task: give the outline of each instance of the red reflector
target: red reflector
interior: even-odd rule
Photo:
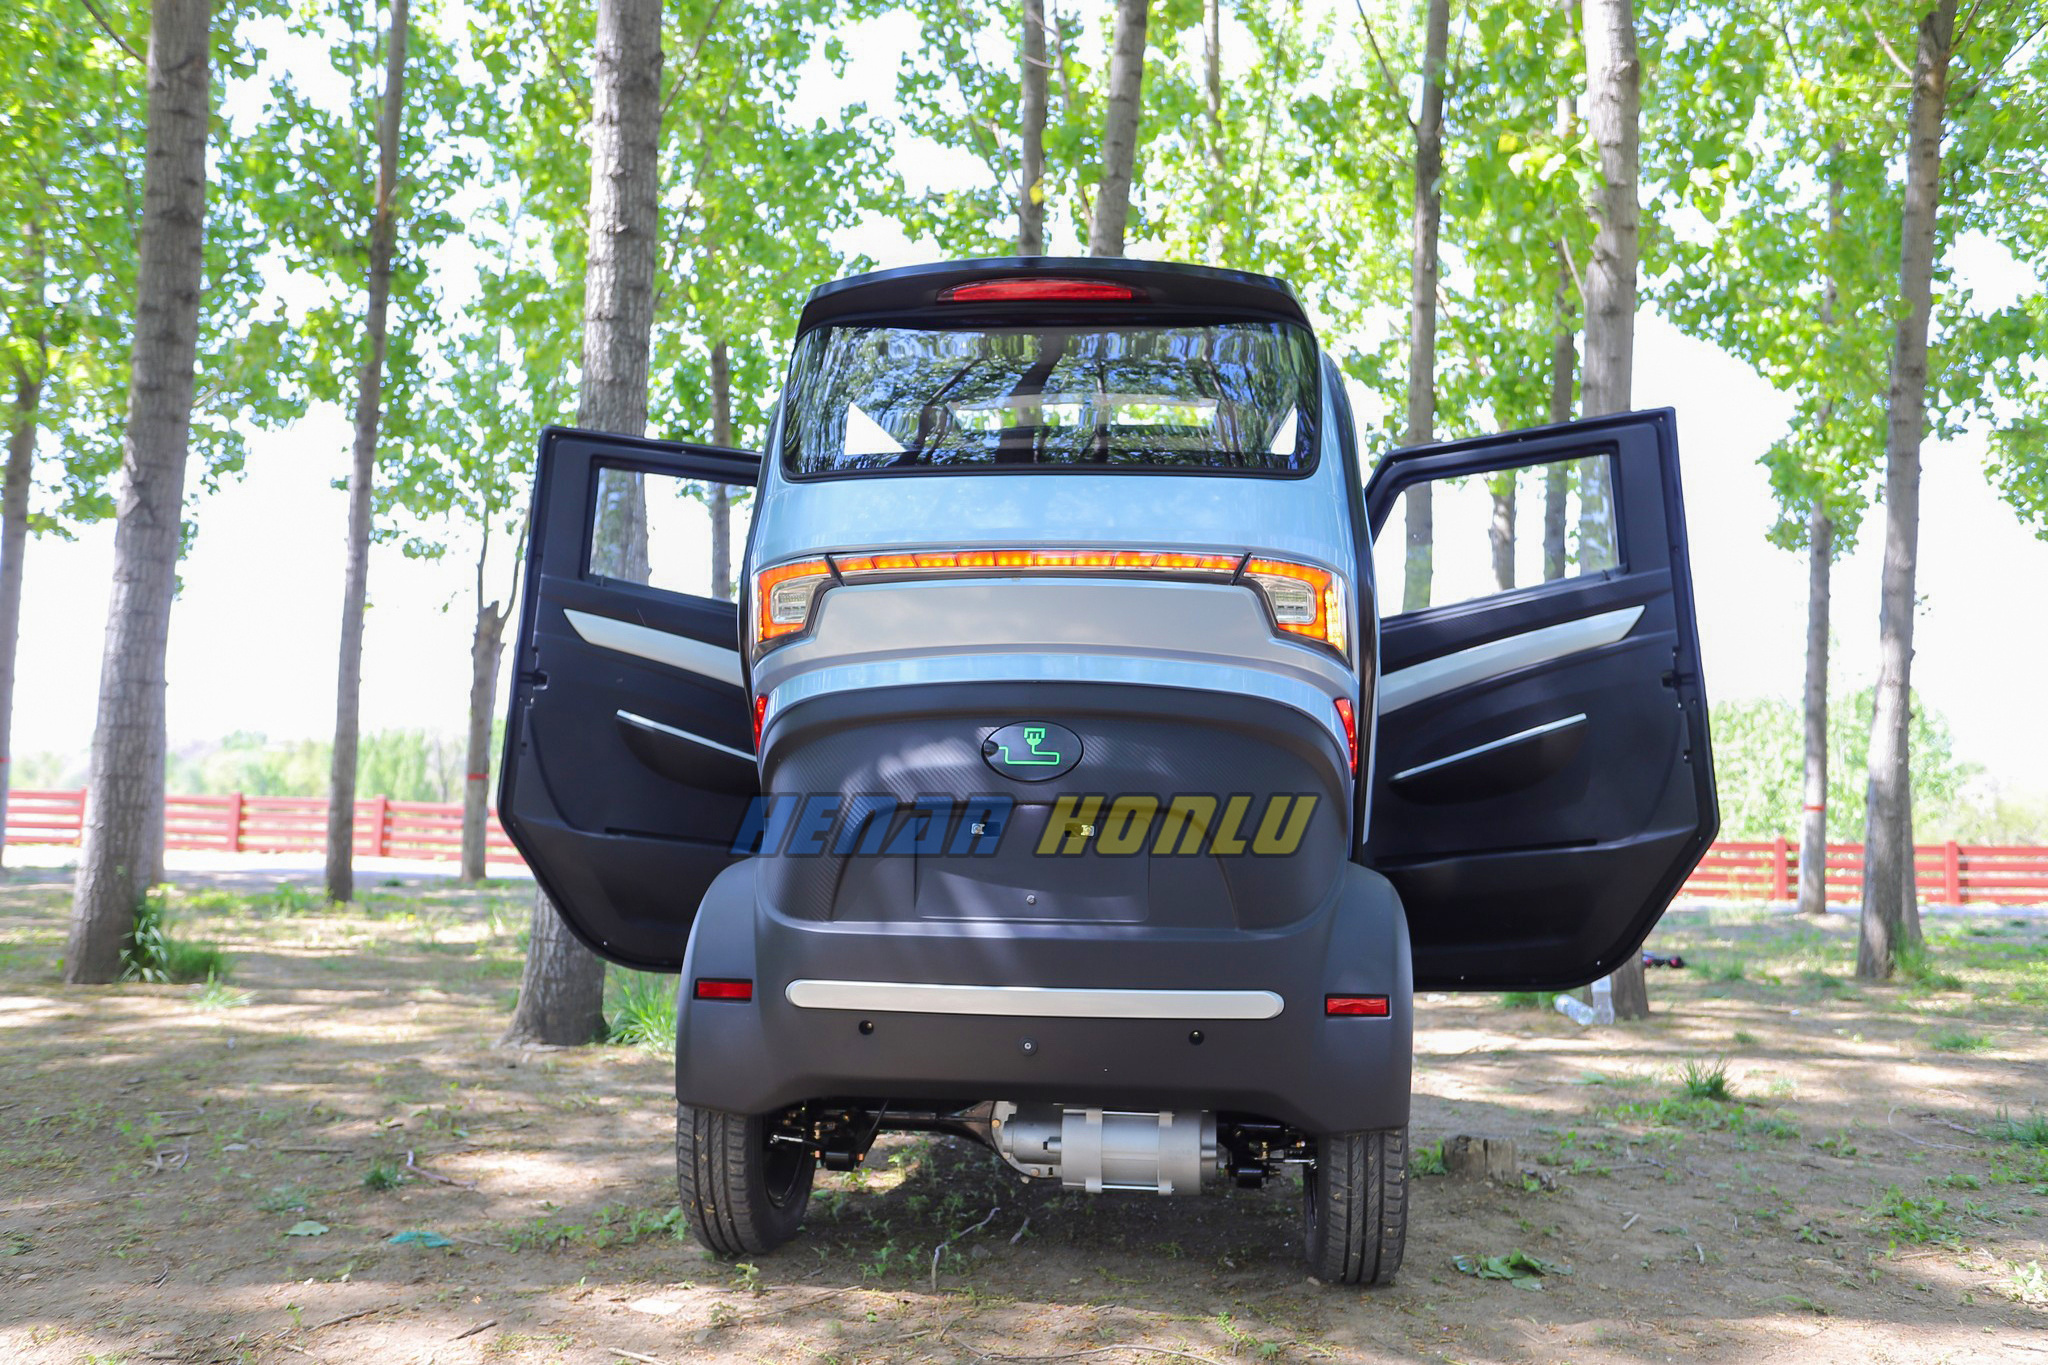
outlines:
[[[733,979],[716,979],[698,978],[693,986],[695,999],[747,1002],[753,998],[753,984],[751,980]]]
[[[1351,775],[1356,776],[1358,768],[1358,743],[1356,719],[1353,702],[1348,698],[1336,698],[1334,704],[1340,718],[1347,742],[1348,754]]]
[[[1327,995],[1326,1000],[1326,1016],[1388,1017],[1390,1013],[1389,997],[1382,995]]]
[[[759,752],[767,703],[766,695],[755,697],[753,707],[753,736],[755,750]]]
[[[1114,301],[1138,299],[1141,295],[1135,288],[1103,281],[1050,277],[1019,277],[980,281],[948,288],[938,295],[938,302],[945,303],[1030,301]]]

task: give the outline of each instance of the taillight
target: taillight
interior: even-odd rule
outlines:
[[[1105,281],[1055,277],[1012,277],[972,282],[943,290],[936,298],[941,303],[1038,301],[1127,301],[1142,298],[1140,292],[1134,288]]]
[[[1342,697],[1334,699],[1334,705],[1340,719],[1346,740],[1351,775],[1356,777],[1358,769],[1358,741],[1355,708],[1351,699]],[[756,739],[758,749],[759,723],[757,710]]]
[[[1348,659],[1348,636],[1343,578],[1327,569],[1290,561],[1252,557],[1245,566],[1244,579],[1259,589],[1281,631],[1316,641]]]
[[[1390,998],[1384,995],[1333,995],[1326,995],[1326,1016],[1337,1017],[1373,1017],[1382,1018],[1390,1016]]]
[[[693,995],[698,1000],[716,1001],[749,1002],[753,996],[753,982],[749,979],[697,978],[694,984]]]
[[[768,701],[766,694],[754,697],[753,708],[753,729],[754,749],[759,753]],[[1355,755],[1354,757],[1354,773],[1355,771]]]
[[[819,557],[780,564],[760,571],[754,581],[755,641],[757,651],[808,627],[813,602],[819,589],[830,580],[831,570],[827,560]]]

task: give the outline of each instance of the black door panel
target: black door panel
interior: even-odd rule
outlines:
[[[1372,813],[1363,858],[1394,881],[1408,910],[1418,988],[1519,989],[1572,987],[1607,972],[1633,953],[1706,848],[1718,825],[1693,611],[1673,420],[1667,411],[1607,417],[1531,432],[1393,453],[1380,462],[1367,486],[1368,511],[1377,533],[1401,533],[1393,511],[1401,492],[1417,484],[1605,455],[1617,562],[1598,570],[1382,619],[1379,713],[1372,767]]]
[[[742,684],[735,604],[590,573],[594,494],[599,470],[753,486],[759,462],[746,453],[550,428],[542,440],[500,795],[500,819],[570,927],[601,956],[635,967],[676,970],[703,890],[733,858],[730,847],[758,785],[746,692]]]

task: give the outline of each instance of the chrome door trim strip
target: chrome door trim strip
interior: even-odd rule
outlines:
[[[563,616],[585,643],[670,666],[737,687],[743,685],[738,648],[725,648],[633,622],[564,607]]]
[[[1547,722],[1407,769],[1395,774],[1392,780],[1399,781],[1437,770],[1527,740],[1583,723],[1588,719],[1586,712]]]
[[[1546,626],[1464,649],[1382,675],[1378,709],[1384,715],[1477,682],[1618,641],[1626,637],[1644,613],[1644,606],[1636,605]]]
[[[752,763],[756,761],[756,755],[746,752],[679,728],[672,726],[623,710],[618,710],[615,714],[619,721],[644,730],[665,734]]]

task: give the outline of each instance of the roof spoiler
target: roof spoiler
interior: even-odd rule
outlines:
[[[996,257],[904,267],[852,276],[823,285],[812,293],[801,314],[798,333],[832,322],[898,320],[922,324],[1058,312],[1064,316],[1141,311],[1151,317],[1185,315],[1205,320],[1268,319],[1310,325],[1300,303],[1285,281],[1258,274],[1182,264],[1095,257]]]

